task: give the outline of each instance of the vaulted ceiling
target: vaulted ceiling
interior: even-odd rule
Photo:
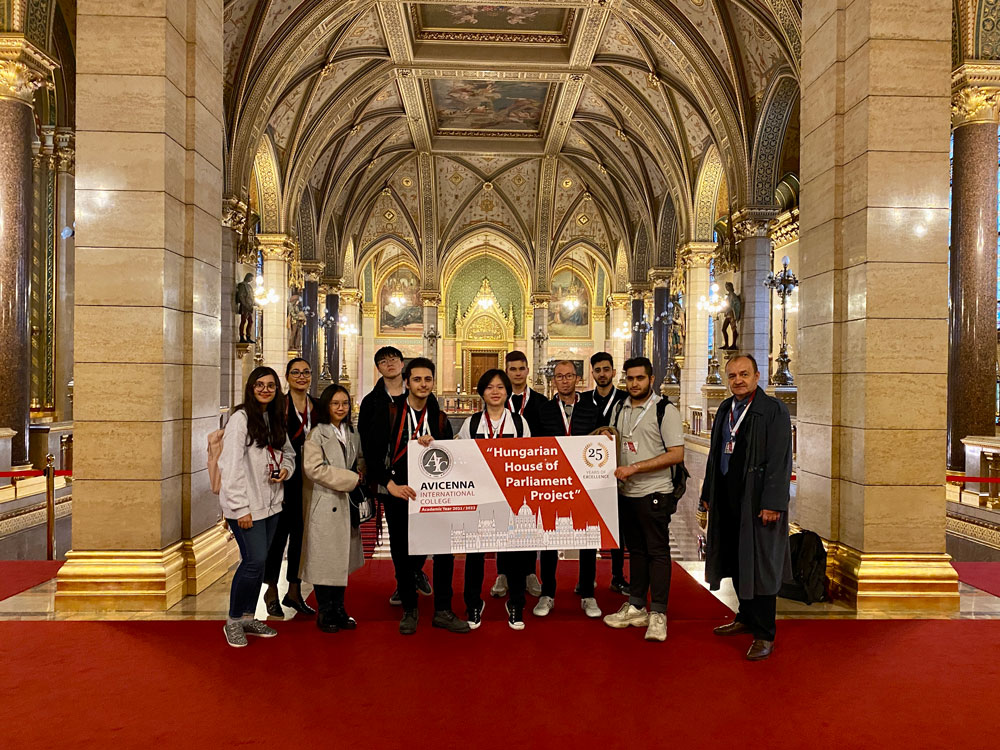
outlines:
[[[776,181],[782,141],[797,94],[800,17],[799,0],[538,0],[529,6],[318,0],[228,0],[225,5],[226,99],[228,136],[227,193],[245,199],[262,143],[273,143],[279,210],[264,231],[315,233],[317,253],[339,275],[348,246],[357,257],[388,235],[411,249],[426,277],[472,232],[489,226],[520,248],[540,289],[561,255],[583,242],[614,268],[624,245],[636,279],[650,266],[672,263],[673,244],[698,235],[698,191],[706,170],[716,167],[710,227],[722,192],[732,210],[767,201]]]

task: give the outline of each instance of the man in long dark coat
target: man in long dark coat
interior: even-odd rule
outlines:
[[[775,637],[776,597],[783,580],[789,579],[788,524],[789,487],[792,467],[791,425],[788,409],[780,401],[767,395],[758,385],[760,374],[753,356],[741,355],[730,360],[726,367],[728,385],[733,395],[719,406],[714,422],[701,503],[709,509],[706,578],[713,590],[718,589],[722,578],[731,577],[739,599],[739,610],[734,622],[715,628],[716,635],[752,634],[754,640],[746,657],[751,660],[766,659],[772,651]]]

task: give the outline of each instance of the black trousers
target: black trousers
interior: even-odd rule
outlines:
[[[451,610],[453,594],[454,556],[450,554],[435,554],[433,558],[433,578],[435,611]],[[464,586],[463,597],[467,611],[477,606],[483,601],[482,592],[484,577],[484,569],[485,553],[470,553],[465,555]]]
[[[748,599],[739,598],[739,608],[735,620],[744,624],[750,628],[755,639],[771,641],[775,640],[776,628],[776,595],[758,595]],[[732,577],[734,588],[739,591],[739,575],[738,566],[734,568]]]
[[[340,586],[314,585],[314,589],[316,596],[318,607],[318,612],[322,615],[330,614],[344,607],[344,600],[346,587]]]
[[[666,613],[672,572],[669,539],[669,522],[675,508],[673,499],[659,492],[642,497],[630,497],[619,494],[619,516],[621,529],[630,553],[630,580],[629,603],[638,608],[644,608],[649,594],[651,612]]]
[[[583,598],[594,597],[594,583],[596,575],[596,557],[597,551],[593,549],[579,550],[579,595]],[[541,551],[540,571],[541,575],[542,596],[555,597],[557,582],[556,574],[558,561],[558,551],[554,550]]]
[[[526,577],[535,571],[536,551],[511,551],[497,553],[497,562],[498,570],[502,570],[507,577],[508,583],[508,596],[511,606],[523,608],[525,605]]]
[[[626,545],[623,535],[620,530],[619,548],[615,548],[610,551],[612,581],[623,580],[625,576],[624,571],[624,556]]]
[[[390,553],[393,562],[398,594],[404,610],[417,610],[416,573],[421,570],[426,559],[426,555],[408,555],[408,500],[386,495],[379,495],[379,499],[383,504],[390,537]]]
[[[304,526],[301,480],[289,486],[286,481],[283,507],[278,516],[277,528],[268,550],[264,573],[264,583],[276,586],[280,573],[280,569],[287,543],[287,558],[286,579],[289,583],[298,584],[302,582],[299,574]]]

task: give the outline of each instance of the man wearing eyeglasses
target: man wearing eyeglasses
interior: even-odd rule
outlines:
[[[374,428],[386,415],[392,403],[402,404],[406,397],[406,390],[403,375],[404,362],[402,352],[394,346],[383,346],[375,354],[373,362],[381,375],[371,392],[364,397],[359,408],[358,428],[364,457],[384,456],[386,448],[379,430]],[[412,555],[409,562],[415,572],[417,591],[424,595],[432,595],[431,582],[422,569],[427,555]],[[387,487],[378,484],[376,491],[384,509],[390,497]],[[390,596],[390,605],[402,606],[398,588]],[[390,548],[395,559],[400,550],[393,550],[394,542],[390,533]],[[432,392],[427,399],[438,405]]]
[[[587,436],[598,428],[599,412],[591,400],[582,399],[576,389],[579,378],[575,364],[567,359],[555,364],[553,377],[557,393],[552,399],[543,403],[539,415],[539,435],[552,437],[565,436]],[[600,617],[602,613],[594,597],[594,585],[596,573],[596,550],[580,550],[580,581],[578,593],[581,597],[581,607],[587,616],[593,618]],[[542,594],[533,610],[533,615],[545,617],[553,610],[556,590],[556,572],[558,560],[558,550],[546,550],[541,553],[541,572]]]

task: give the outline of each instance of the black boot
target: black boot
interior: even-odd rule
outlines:
[[[336,633],[341,629],[337,620],[336,613],[331,611],[320,610],[316,620],[317,626],[322,632],[331,633]]]
[[[357,623],[353,617],[350,617],[344,608],[341,607],[333,612],[333,618],[339,628],[343,630],[353,630],[357,628]]]

